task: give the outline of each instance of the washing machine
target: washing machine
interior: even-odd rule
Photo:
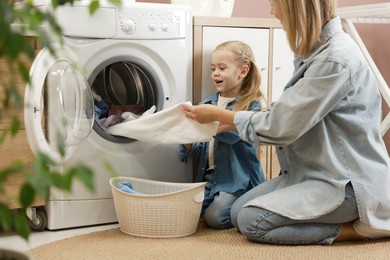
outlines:
[[[101,111],[100,102],[119,109],[126,109],[138,114],[148,111],[154,106],[159,111],[183,102],[192,100],[192,14],[189,8],[177,5],[144,3],[123,3],[120,8],[101,1],[99,9],[91,16],[89,12],[89,1],[75,1],[73,5],[62,6],[52,11],[53,15],[62,28],[62,36],[58,39],[52,36],[51,48],[42,49],[33,62],[30,73],[30,84],[26,87],[25,98],[25,123],[30,147],[34,153],[45,152],[58,163],[52,169],[61,172],[68,167],[82,163],[93,170],[95,191],[91,192],[78,182],[74,182],[70,193],[52,189],[45,206],[47,217],[47,228],[52,230],[117,222],[109,180],[113,174],[120,176],[127,176],[171,182],[192,182],[192,165],[180,162],[176,144],[166,145],[147,143],[127,138],[109,135],[101,123]],[[51,0],[36,8],[51,10]],[[64,147],[66,155],[60,154],[58,147]],[[56,56],[51,55],[51,49],[56,50]]]

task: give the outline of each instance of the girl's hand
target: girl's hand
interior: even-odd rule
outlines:
[[[184,104],[181,104],[182,111],[184,112],[185,116],[202,124],[211,122],[216,121],[215,114],[216,116],[216,110],[218,110],[218,107],[211,105],[207,104],[194,106],[186,103],[182,103]]]
[[[226,124],[222,123],[220,123],[220,125],[218,127],[217,134],[219,134],[225,132],[232,131],[236,130],[236,127],[233,125]]]

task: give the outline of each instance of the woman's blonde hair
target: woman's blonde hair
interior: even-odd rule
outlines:
[[[320,36],[322,28],[325,24],[336,16],[336,12],[337,0],[277,0],[280,2],[281,10],[283,14],[283,26],[286,32],[289,43],[292,50],[297,56],[304,56],[310,53],[315,49],[316,45],[320,40]]]
[[[238,66],[242,66],[247,65],[249,69],[248,73],[243,80],[240,90],[240,96],[233,108],[235,111],[248,109],[252,101],[256,100],[260,100],[263,95],[260,89],[261,80],[261,76],[257,66],[254,60],[254,56],[251,47],[247,44],[241,41],[226,41],[217,46],[214,51],[221,49],[230,50],[234,55],[234,61],[237,62]]]

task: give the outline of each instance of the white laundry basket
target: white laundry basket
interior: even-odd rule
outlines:
[[[205,182],[199,183],[175,183],[155,181],[129,177],[115,177],[110,179],[115,208],[121,232],[131,235],[143,237],[179,237],[191,235],[196,232],[204,197]],[[144,195],[138,195],[122,191],[118,188],[118,184],[124,182],[130,182],[134,190]]]

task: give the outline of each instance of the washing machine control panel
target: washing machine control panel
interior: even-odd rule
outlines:
[[[117,34],[115,38],[134,39],[163,39],[186,38],[186,28],[187,28],[186,23],[191,20],[190,13],[183,10],[171,10],[149,9],[144,9],[140,10],[134,9],[125,9],[121,10],[117,10],[118,12]]]

